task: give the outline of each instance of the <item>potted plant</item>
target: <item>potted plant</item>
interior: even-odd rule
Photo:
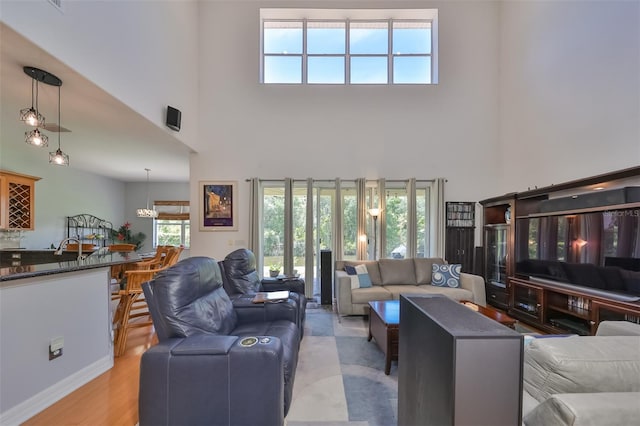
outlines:
[[[280,265],[276,263],[274,263],[269,267],[269,271],[270,277],[274,278],[278,276],[280,272]]]

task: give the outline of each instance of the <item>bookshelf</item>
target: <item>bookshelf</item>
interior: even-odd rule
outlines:
[[[446,202],[446,227],[475,227],[475,202]]]

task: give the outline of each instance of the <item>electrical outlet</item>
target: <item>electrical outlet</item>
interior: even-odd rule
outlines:
[[[50,340],[49,351],[49,360],[52,360],[59,357],[63,355],[64,338],[61,336],[53,338]]]

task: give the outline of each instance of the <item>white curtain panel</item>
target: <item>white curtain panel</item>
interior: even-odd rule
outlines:
[[[366,199],[366,179],[362,178],[358,178],[356,181],[357,214],[357,259],[362,260],[366,260],[368,257],[368,245],[367,241],[371,240],[372,236],[367,236],[366,219],[367,212]],[[368,238],[364,241],[359,237],[365,234]]]
[[[289,178],[285,178],[284,185],[285,192],[284,205],[284,260],[283,265],[285,274],[292,274],[293,268],[293,188],[293,179]]]
[[[417,228],[416,193],[416,178],[409,178],[407,185],[407,213],[408,217],[407,224],[407,235],[406,258],[415,258],[417,254],[416,252],[417,242]]]
[[[307,203],[306,207],[305,246],[305,293],[307,297],[313,296],[313,285],[315,276],[314,263],[314,256],[313,256],[315,245],[313,220],[314,214],[314,202],[315,200],[313,196],[313,179],[309,178],[307,180]]]
[[[386,182],[384,178],[378,179],[378,206],[380,210],[379,216],[377,222],[377,231],[378,241],[376,245],[376,251],[375,258],[379,260],[382,256],[381,253],[384,253],[384,247],[386,247],[386,239],[385,232],[380,232],[384,229],[386,229]]]
[[[445,258],[445,207],[444,196],[446,178],[436,178],[434,185],[434,190],[432,194],[432,213],[434,220],[435,228],[431,235],[432,236],[431,247],[431,256],[434,257]]]
[[[341,186],[341,182],[340,178],[336,178],[335,185],[335,213],[333,216],[333,234],[334,238],[332,243],[333,247],[333,255],[335,260],[342,260],[343,256],[343,243],[342,220],[343,213],[342,208]]]

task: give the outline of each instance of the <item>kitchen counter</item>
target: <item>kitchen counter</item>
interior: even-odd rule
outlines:
[[[63,260],[66,256],[61,256],[61,261],[44,263],[28,264],[16,260],[8,263],[4,256],[8,255],[8,251],[2,254],[2,267],[0,267],[0,282],[47,275],[100,268],[121,264],[136,262],[143,259],[135,252],[109,252],[104,254],[94,253],[83,260]]]

